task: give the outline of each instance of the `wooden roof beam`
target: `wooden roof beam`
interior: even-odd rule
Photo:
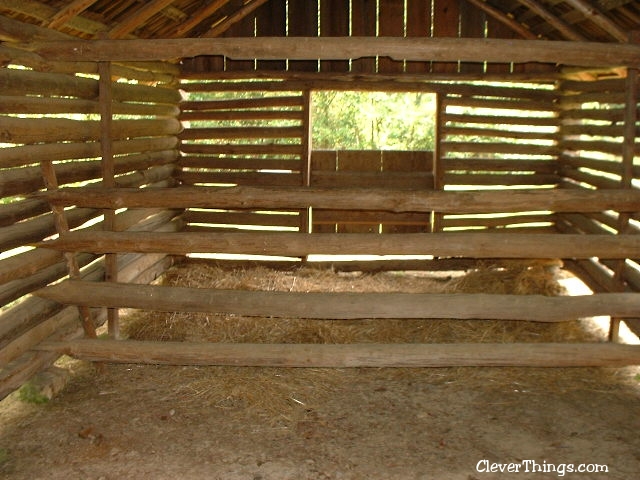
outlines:
[[[243,7],[233,14],[224,19],[223,21],[215,25],[207,32],[202,36],[210,38],[219,36],[226,31],[233,25],[243,19],[256,9],[269,0],[253,0],[252,2],[248,3]]]
[[[542,18],[562,34],[567,40],[582,41],[586,41],[587,39],[568,24],[553,14],[541,4],[537,1],[533,0],[516,0],[521,4]]]
[[[197,12],[192,13],[186,21],[176,27],[175,31],[171,38],[180,38],[185,36],[206,19],[222,8],[225,5],[230,1],[228,0],[214,0],[213,2],[200,8]]]
[[[625,43],[628,41],[628,33],[622,29],[602,11],[593,5],[584,0],[565,0],[565,3],[569,4],[583,15],[587,19],[597,25],[619,41]]]
[[[337,60],[384,56],[399,60],[431,61],[509,62],[521,63],[536,62],[585,67],[616,67],[625,66],[638,68],[640,64],[640,44],[617,44],[614,50],[612,43],[461,38],[387,37],[290,37],[237,38],[223,38],[156,39],[51,41],[16,44],[16,48],[21,48],[32,51],[52,61],[138,61],[165,60],[203,55],[221,55],[240,60],[256,59],[269,60],[291,59],[296,60]]]
[[[73,18],[77,16],[99,0],[75,0],[57,13],[47,22],[43,22],[43,26],[54,29],[61,27]]]
[[[536,35],[520,23],[500,10],[493,7],[483,0],[465,0],[469,3],[479,8],[498,21],[506,25],[524,38],[532,40],[538,38]]]
[[[153,0],[153,1],[145,3],[142,7],[127,17],[125,21],[121,22],[109,31],[107,37],[113,39],[121,38],[133,31],[154,15],[175,1],[173,0]]]

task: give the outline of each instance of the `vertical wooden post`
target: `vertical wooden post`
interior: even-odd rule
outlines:
[[[40,165],[45,186],[47,190],[55,190],[59,187],[54,166],[52,160],[43,160]],[[62,235],[70,230],[68,225],[63,206],[59,205],[51,204],[50,207],[52,211],[56,230],[59,235]],[[85,306],[79,306],[78,308],[83,329],[86,337],[93,338],[97,337],[94,323],[89,308]],[[80,271],[77,259],[76,254],[71,252],[65,252],[64,255],[67,265],[69,277],[73,279],[80,279]]]
[[[302,182],[303,186],[310,186],[311,182],[311,162],[312,140],[312,126],[311,103],[311,90],[305,90],[303,93],[303,113],[302,128],[303,132],[301,152],[301,166]],[[312,210],[310,206],[301,211],[300,229],[302,232],[311,233],[311,220]]]
[[[100,129],[102,180],[103,188],[111,188],[115,186],[115,171],[112,147],[111,133],[112,119],[112,91],[111,68],[110,62],[99,62],[98,66],[99,78],[99,99]],[[117,254],[105,254],[105,282],[118,282]],[[115,339],[119,338],[119,312],[117,308],[110,308],[107,311],[108,329],[109,336]],[[103,230],[112,232],[115,228],[115,210],[108,209],[103,211]]]
[[[442,129],[444,121],[444,114],[446,107],[443,102],[441,93],[436,93],[436,110],[434,144],[434,148],[432,165],[433,181],[433,186],[434,190],[444,190],[444,168],[442,158],[443,153],[441,148],[442,136]],[[437,232],[442,230],[442,224],[443,212],[432,212],[432,232]]]
[[[622,156],[621,189],[628,189],[632,188],[633,173],[633,165],[635,154],[636,127],[638,119],[638,69],[634,68],[628,68],[625,84],[625,105],[622,148]],[[619,235],[625,234],[629,226],[630,214],[627,212],[620,212],[618,218],[617,230]],[[609,336],[609,340],[613,342],[619,342],[620,319],[612,317],[610,323]],[[624,283],[624,272],[625,260],[619,260],[614,270],[614,277],[623,289]],[[640,31],[634,31],[629,34],[629,43],[640,43]]]

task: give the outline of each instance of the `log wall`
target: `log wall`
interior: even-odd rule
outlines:
[[[32,291],[67,277],[71,268],[72,274],[87,280],[103,280],[106,272],[126,282],[147,282],[170,265],[171,259],[163,254],[112,256],[113,272],[105,264],[104,257],[95,253],[67,254],[32,247],[33,243],[55,236],[66,229],[98,232],[106,227],[120,231],[174,231],[181,227],[177,210],[158,209],[104,210],[71,206],[64,210],[50,206],[46,199],[33,196],[44,190],[54,191],[59,187],[109,185],[133,188],[165,188],[176,184],[173,175],[178,154],[180,125],[177,106],[181,98],[176,86],[176,68],[167,64],[103,64],[50,62],[28,52],[10,48],[8,43],[3,46],[11,60],[0,71],[0,316],[0,398],[5,396],[35,373],[54,361],[59,356],[30,350],[40,341],[82,336],[77,308],[31,296]],[[105,311],[90,311],[94,324],[105,322]],[[99,69],[108,72],[100,86]]]
[[[271,186],[284,187],[309,185],[309,162],[308,133],[309,95],[303,91],[285,91],[282,87],[266,92],[257,85],[197,81],[183,83],[182,87],[188,94],[187,100],[181,104],[180,118],[186,127],[180,135],[182,152],[176,177],[183,186]],[[190,208],[184,217],[188,231],[211,231],[245,229],[264,229],[306,230],[307,210],[278,209],[274,210],[250,209]]]
[[[558,148],[557,143],[558,122],[555,102],[557,94],[552,84],[536,84],[525,86],[476,83],[472,85],[457,85],[441,96],[441,111],[436,181],[439,188],[462,191],[520,189],[554,189],[560,181],[557,169]],[[494,211],[472,217],[444,214],[439,227],[445,230],[476,228],[480,229],[525,228],[528,232],[552,227],[554,219],[549,211],[498,212]]]
[[[638,130],[638,79],[634,70],[630,70],[627,78],[594,81],[566,80],[560,86],[562,96],[560,100],[560,172],[563,178],[560,187],[568,189],[590,190],[595,189],[635,189],[639,187],[640,169],[634,160],[640,149],[637,139]],[[624,262],[612,262],[594,258],[575,262],[572,266],[589,284],[594,291],[640,290],[640,264],[637,258],[628,259]],[[640,217],[638,213],[622,214],[612,209],[603,212],[562,214],[558,219],[558,227],[562,232],[594,234],[600,233],[619,234],[640,234]]]

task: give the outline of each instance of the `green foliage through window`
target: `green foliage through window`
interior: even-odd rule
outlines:
[[[427,93],[404,93],[319,91],[313,92],[312,113],[313,122],[312,143],[314,149],[433,150],[434,142],[435,106],[435,95]]]

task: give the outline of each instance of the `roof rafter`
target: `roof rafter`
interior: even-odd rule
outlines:
[[[126,20],[117,25],[108,32],[108,37],[114,39],[122,38],[137,28],[147,20],[157,13],[171,4],[175,0],[154,0],[145,4],[132,14],[128,16]]]
[[[229,16],[206,32],[202,37],[216,37],[220,35],[230,28],[233,25],[243,19],[260,6],[269,0],[252,0],[233,14]]]
[[[490,5],[485,0],[465,0],[469,3],[479,8],[498,21],[506,25],[524,38],[532,40],[538,38],[537,36],[523,25],[511,17],[500,10]]]
[[[183,37],[205,20],[219,10],[229,2],[229,0],[214,0],[209,4],[201,7],[199,11],[192,13],[186,21],[176,27],[175,31],[171,38],[179,38]]]
[[[61,27],[73,18],[77,16],[99,0],[75,0],[57,13],[47,22],[43,22],[43,26],[54,29]]]
[[[570,40],[583,41],[587,40],[586,38],[567,23],[553,14],[539,2],[534,0],[516,0],[521,4],[541,17],[557,30],[566,38]]]
[[[601,10],[584,0],[565,0],[565,2],[580,12],[584,17],[600,27],[612,36],[621,42],[628,42],[628,33],[622,29]]]

